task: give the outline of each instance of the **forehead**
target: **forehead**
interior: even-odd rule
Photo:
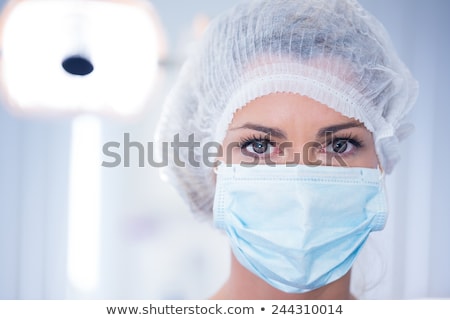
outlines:
[[[236,112],[231,123],[231,127],[235,127],[250,122],[262,123],[282,127],[289,125],[293,125],[297,127],[308,128],[328,124],[333,124],[352,121],[358,122],[356,119],[347,117],[324,104],[308,97],[297,94],[282,92],[284,93],[274,93],[260,97],[250,102]]]

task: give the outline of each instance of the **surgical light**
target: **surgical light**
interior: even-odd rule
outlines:
[[[9,2],[2,13],[0,25],[1,49],[1,80],[2,94],[8,105],[23,112],[43,111],[52,113],[69,112],[78,112],[111,113],[124,116],[138,114],[146,105],[154,87],[158,69],[158,61],[164,45],[158,18],[155,11],[149,2],[136,0],[24,0]]]

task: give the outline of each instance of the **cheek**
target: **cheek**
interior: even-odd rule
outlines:
[[[379,162],[376,150],[372,133],[366,129],[362,132],[354,134],[361,139],[363,146],[352,156],[347,159],[347,164],[352,167],[376,168],[379,166]]]
[[[379,161],[376,152],[375,147],[373,142],[369,143],[371,144],[366,145],[366,146],[363,151],[358,154],[358,156],[351,160],[350,166],[372,168],[377,168],[379,164]]]
[[[375,148],[374,147],[371,151],[371,153],[366,160],[369,165],[369,161],[372,168],[377,168],[379,164],[379,160],[375,150]]]
[[[227,163],[238,163],[244,159],[244,155],[242,155],[239,145],[239,143],[226,137],[222,145],[222,153],[221,157],[217,158],[217,160]]]
[[[222,161],[229,164],[231,163],[235,164],[244,163],[254,163],[255,159],[249,156],[243,154],[240,148],[236,143],[231,143],[233,144],[224,144],[224,149],[223,159]]]
[[[379,160],[377,155],[375,146],[372,134],[370,134],[371,139],[367,146],[367,154],[364,160],[367,165],[367,167],[376,168],[379,166]]]

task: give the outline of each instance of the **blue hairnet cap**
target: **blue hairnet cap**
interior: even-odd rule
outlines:
[[[385,172],[390,173],[399,158],[399,141],[407,135],[412,126],[404,120],[417,98],[418,84],[397,54],[387,32],[380,22],[353,0],[260,0],[241,3],[218,17],[211,22],[202,40],[184,64],[175,85],[166,100],[156,136],[157,141],[173,141],[175,135],[179,135],[180,141],[187,141],[191,134],[201,146],[193,150],[183,149],[177,157],[187,165],[181,166],[169,156],[169,166],[162,171],[187,201],[194,212],[211,217],[215,188],[213,168],[205,164],[204,146],[211,141],[222,142],[235,112],[256,98],[276,92],[288,92],[307,96],[324,104],[348,117],[360,120],[373,135],[378,158]],[[193,164],[189,157],[199,163]]]

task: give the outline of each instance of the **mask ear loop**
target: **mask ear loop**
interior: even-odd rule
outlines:
[[[384,193],[385,189],[385,172],[382,166],[381,165],[377,165],[379,166],[377,167],[380,173],[379,180],[379,189],[383,191]]]
[[[223,163],[222,161],[218,160],[217,162],[216,160],[216,164],[213,168],[213,171],[216,176],[218,173],[218,169]]]
[[[382,166],[378,164],[377,168],[380,172],[380,181],[383,180],[384,180],[385,176],[385,172]]]

